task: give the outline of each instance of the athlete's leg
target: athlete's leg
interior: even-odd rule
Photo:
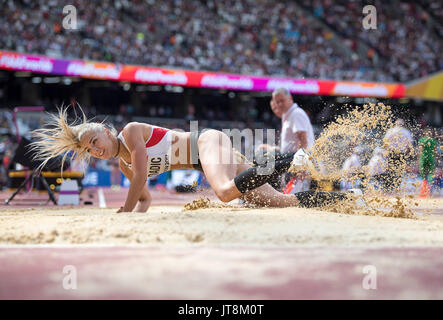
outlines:
[[[295,153],[282,153],[278,151],[272,152],[269,151],[265,152],[262,150],[257,152],[254,156],[253,166],[262,166],[268,163],[273,163],[277,160],[281,160],[287,158],[292,160]],[[268,180],[267,183],[271,185],[274,189],[280,192],[283,190],[285,185],[286,185],[287,181],[285,182],[283,178],[285,175],[287,179],[288,174],[290,173],[286,173],[282,175],[276,175]]]
[[[200,158],[203,170],[211,186],[220,200],[227,202],[240,197],[249,203],[259,205],[278,207],[296,206],[300,205],[305,207],[318,206],[338,200],[346,199],[346,194],[336,194],[324,192],[320,193],[303,192],[296,195],[286,195],[279,192],[274,189],[268,184],[264,184],[252,190],[248,190],[241,192],[236,185],[234,179],[238,173],[244,173],[245,171],[256,172],[253,167],[247,164],[239,162],[233,150],[229,137],[221,132],[214,130],[209,130],[201,134],[198,142]],[[281,166],[289,167],[285,161]],[[277,163],[276,167],[281,168]],[[268,177],[272,176],[272,172]]]
[[[253,190],[279,177],[283,174],[287,172],[290,167],[292,162],[292,158],[285,158],[287,159],[278,160],[246,169],[239,173],[234,179],[235,184],[238,190],[242,193],[244,193],[250,190]]]
[[[281,207],[296,206],[300,205],[299,201],[294,195],[284,194],[274,189],[270,184],[266,183],[254,189],[240,194],[242,199],[248,203],[261,206],[276,207]],[[250,170],[254,168],[247,164],[239,164],[237,167],[237,173],[240,174]],[[236,186],[234,181],[234,187],[238,190]],[[272,177],[268,176],[268,179],[272,179]],[[238,177],[239,175],[235,176]]]
[[[235,187],[233,180],[237,171],[237,165],[231,142],[227,135],[217,130],[207,130],[201,134],[198,140],[198,148],[200,160],[203,170],[209,183],[216,194],[221,201],[226,202],[230,201],[239,197],[242,195]]]
[[[240,163],[240,159],[235,155],[231,142],[228,136],[219,131],[213,130],[208,130],[201,134],[198,141],[199,155],[203,170],[209,183],[220,200],[226,202],[241,197],[249,203],[260,205],[277,206],[294,206],[299,204],[297,198],[292,195],[285,195],[276,191],[269,185],[263,185],[255,190],[244,193],[240,192],[236,186],[234,180],[237,174],[246,170],[253,168],[248,164],[244,163]]]
[[[311,207],[319,207],[337,202],[348,198],[348,195],[344,193],[324,192],[306,191],[293,194],[284,194],[275,190],[270,184],[265,184],[253,190],[245,192],[241,198],[248,203],[262,206],[275,207],[279,207],[298,206],[310,208]],[[245,170],[249,170],[248,165],[239,165],[238,168],[244,172]]]

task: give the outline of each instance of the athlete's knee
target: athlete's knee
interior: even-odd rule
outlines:
[[[216,192],[217,197],[223,202],[229,202],[235,199],[235,198],[232,194],[228,194],[230,193],[223,191],[219,191],[221,192]]]
[[[223,202],[229,202],[233,200],[237,197],[233,191],[229,186],[222,186],[215,188],[215,190],[214,190],[218,198]]]

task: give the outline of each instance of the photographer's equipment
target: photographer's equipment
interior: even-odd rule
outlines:
[[[15,152],[15,154],[11,162],[11,164],[17,163],[23,166],[28,168],[31,172],[29,176],[20,184],[17,189],[4,203],[9,204],[13,199],[26,185],[31,179],[35,179],[40,182],[47,191],[50,199],[55,204],[57,204],[54,194],[42,172],[47,171],[53,172],[62,171],[62,158],[61,156],[51,159],[43,168],[41,173],[37,168],[42,164],[42,161],[35,160],[33,159],[34,151],[30,149],[31,141],[24,137],[21,137],[20,142]],[[66,160],[63,166],[63,170],[66,170],[70,165],[69,159]]]

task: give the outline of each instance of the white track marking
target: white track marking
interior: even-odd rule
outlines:
[[[100,189],[99,187],[98,192],[99,208],[104,208],[108,207],[106,205],[104,193],[101,187]]]

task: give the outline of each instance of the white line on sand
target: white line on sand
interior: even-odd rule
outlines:
[[[104,193],[101,187],[100,189],[99,187],[98,192],[99,208],[104,208],[108,207],[106,205]]]

